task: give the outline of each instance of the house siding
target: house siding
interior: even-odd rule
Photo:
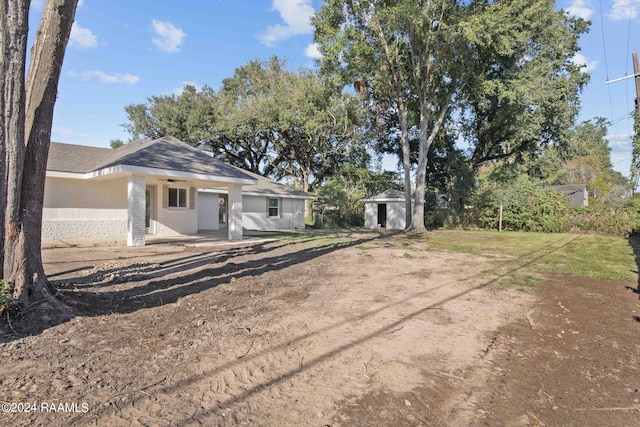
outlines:
[[[46,178],[43,217],[42,239],[47,240],[71,238],[96,238],[123,237],[127,235],[127,179],[123,179],[101,182],[99,188],[93,183],[73,179],[55,178]]]
[[[243,227],[250,230],[294,229],[301,229],[305,227],[304,220],[304,213],[305,211],[304,200],[287,198],[244,195],[243,198]],[[279,199],[278,217],[268,217],[268,198],[275,198]]]
[[[196,234],[198,227],[198,213],[196,197],[188,196],[188,208],[169,208],[164,206],[163,202],[161,202],[157,220],[155,234],[168,236],[184,234]],[[194,191],[193,187],[189,187],[187,193],[189,195]],[[166,188],[161,187],[161,192],[167,191]],[[165,196],[161,195],[159,197],[161,200]]]

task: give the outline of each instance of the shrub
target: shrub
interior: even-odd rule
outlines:
[[[4,280],[0,280],[0,313],[5,313],[12,314],[19,311],[19,305],[17,301],[12,297],[10,288],[9,287]]]

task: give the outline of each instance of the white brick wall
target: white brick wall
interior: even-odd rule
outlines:
[[[133,176],[129,178],[128,187],[128,212],[127,243],[128,246],[144,246],[145,242],[145,210],[146,202],[145,198],[146,182],[144,177]]]
[[[74,219],[70,220],[58,219],[43,219],[42,240],[52,240],[78,238],[122,238],[127,235],[127,219],[115,220],[88,220]]]

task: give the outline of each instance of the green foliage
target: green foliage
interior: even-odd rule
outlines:
[[[124,107],[129,121],[122,126],[135,138],[153,139],[169,134],[194,146],[205,144],[210,146],[215,156],[235,166],[276,179],[291,178],[298,188],[309,191],[328,177],[336,173],[340,165],[349,162],[362,165],[368,161],[364,140],[362,105],[359,96],[341,92],[326,84],[313,72],[307,70],[289,71],[284,60],[274,57],[267,61],[253,60],[235,70],[234,75],[223,80],[222,86],[217,92],[207,86],[199,89],[188,84],[179,95],[152,96],[146,104],[134,104]]]
[[[586,207],[572,207],[568,205],[567,197],[559,192],[541,189],[538,182],[529,180],[526,176],[521,176],[509,184],[486,183],[476,193],[472,199],[480,226],[492,229],[499,229],[499,206],[503,205],[503,229],[513,231],[568,232],[592,232],[622,236],[626,236],[640,231],[640,195],[616,205],[606,205],[602,204]]]
[[[622,204],[614,206],[600,205],[585,207],[584,208],[572,207],[569,211],[569,219],[571,230],[587,231],[622,236],[628,236],[632,234],[637,234],[640,230],[640,196],[635,196]]]
[[[503,209],[502,220],[503,230],[520,231],[563,232],[569,230],[568,211],[568,201],[566,196],[556,191],[540,189],[538,184],[525,177],[521,177],[510,185],[488,188],[478,194],[474,201],[477,209],[481,212],[480,221],[486,227],[495,229],[499,228],[499,215],[500,205]]]
[[[4,313],[13,314],[19,311],[20,307],[18,302],[12,297],[10,287],[2,280],[0,280],[0,313]]]
[[[512,0],[491,2],[471,2],[478,10],[468,19],[464,29],[474,60],[474,72],[469,74],[462,98],[467,111],[463,118],[463,131],[471,145],[471,163],[476,167],[489,161],[514,157],[521,161],[521,154],[533,153],[550,144],[565,143],[578,110],[580,90],[590,78],[572,63],[571,59],[579,49],[578,39],[588,28],[588,23],[581,19],[572,18],[557,9],[553,1]]]
[[[364,205],[360,200],[369,195],[376,194],[388,189],[403,189],[403,185],[397,174],[390,172],[375,173],[363,168],[355,167],[351,165],[344,165],[340,170],[339,174],[317,189],[318,200],[314,209],[321,217],[316,219],[317,225],[325,228],[360,227],[364,225]]]

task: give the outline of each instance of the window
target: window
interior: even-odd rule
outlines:
[[[187,208],[187,189],[183,188],[168,188],[168,208]]]
[[[279,199],[275,198],[269,198],[268,201],[268,216],[271,217],[278,217],[279,215]]]

